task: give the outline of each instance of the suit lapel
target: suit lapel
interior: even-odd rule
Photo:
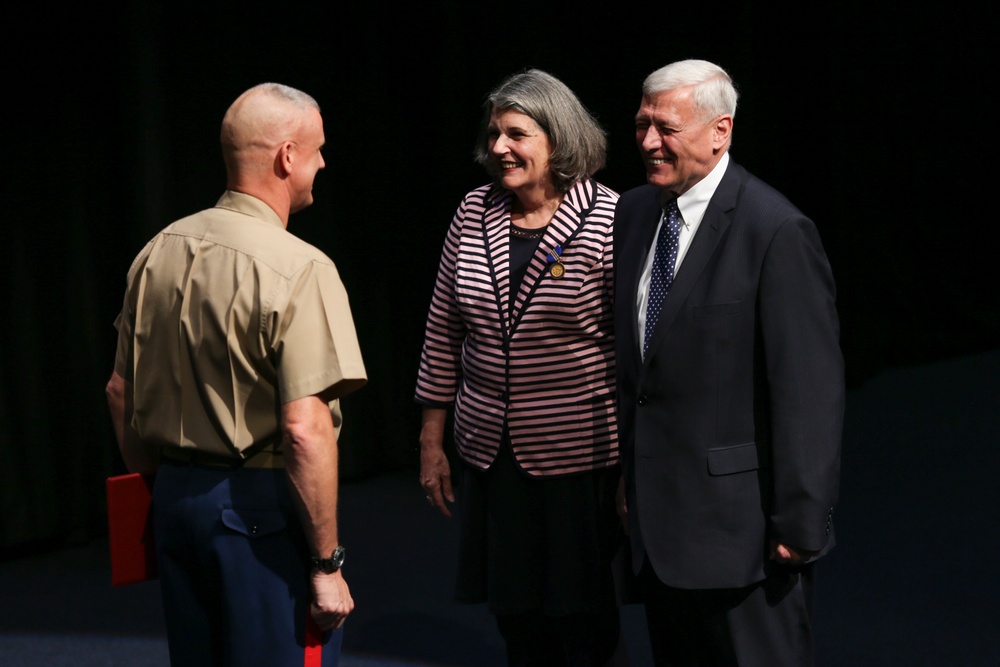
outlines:
[[[637,296],[642,272],[653,242],[662,211],[660,200],[660,189],[647,185],[649,196],[639,203],[630,223],[634,225],[634,233],[627,235],[626,246],[620,250],[621,259],[615,258],[619,279],[615,292],[630,299],[628,305],[631,315],[628,319],[628,333],[630,340],[629,349],[635,351],[640,365],[642,361],[639,351],[639,340]],[[625,223],[616,217],[615,224],[624,226]]]
[[[727,171],[711,199],[693,240],[664,301],[650,344],[647,359],[651,358],[660,344],[712,257],[731,222],[731,212],[734,210],[741,180],[734,162],[730,161]]]

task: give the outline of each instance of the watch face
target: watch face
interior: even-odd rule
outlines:
[[[342,546],[338,546],[329,558],[324,558],[312,557],[312,563],[313,567],[328,574],[336,571],[340,569],[344,562],[346,553],[346,549]]]

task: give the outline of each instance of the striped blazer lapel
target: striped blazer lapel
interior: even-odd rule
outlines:
[[[489,277],[494,287],[498,319],[505,337],[509,337],[512,329],[511,321],[508,317],[510,293],[510,244],[509,240],[510,216],[512,193],[493,187],[487,196],[482,221],[482,230],[489,270]]]
[[[576,183],[564,197],[543,235],[527,269],[514,303],[511,314],[511,333],[520,320],[529,302],[542,280],[559,279],[551,277],[551,268],[560,254],[564,252],[580,229],[587,215],[596,203],[596,183],[590,179]]]

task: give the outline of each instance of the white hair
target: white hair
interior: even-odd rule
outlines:
[[[684,60],[667,65],[651,73],[643,82],[643,95],[648,96],[685,87],[694,87],[693,94],[694,107],[704,121],[722,115],[735,116],[738,95],[730,76],[719,66],[705,60]]]

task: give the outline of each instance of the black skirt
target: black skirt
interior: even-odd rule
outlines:
[[[596,612],[615,604],[611,561],[624,536],[615,509],[615,494],[620,476],[620,466],[555,478],[529,477],[518,468],[506,440],[491,468],[485,472],[461,463],[457,509],[460,526],[460,544],[455,597],[462,602],[487,602],[493,614],[510,614],[534,611],[553,616],[585,612]]]

